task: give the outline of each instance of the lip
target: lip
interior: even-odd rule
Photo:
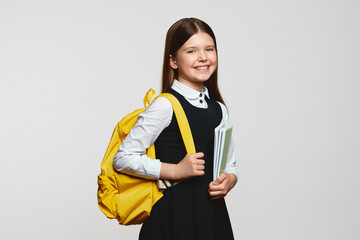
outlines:
[[[208,71],[210,69],[210,65],[202,65],[194,67],[196,69],[194,70],[201,71]],[[200,67],[207,67],[204,69],[199,69],[197,68],[202,68]]]

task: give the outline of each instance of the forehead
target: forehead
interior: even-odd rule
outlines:
[[[181,48],[197,47],[206,46],[215,46],[213,38],[207,33],[205,32],[198,32],[190,37],[183,45]]]

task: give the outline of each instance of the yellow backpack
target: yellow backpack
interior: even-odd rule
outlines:
[[[157,97],[153,100],[152,101],[155,91],[151,88],[146,94],[144,98],[144,108],[139,109],[125,116],[116,126],[113,132],[112,136],[101,165],[101,172],[98,176],[98,190],[97,192],[98,204],[101,210],[107,217],[112,219],[116,218],[120,224],[124,225],[141,224],[150,214],[152,206],[163,196],[162,192],[156,185],[157,181],[133,176],[118,172],[113,167],[113,159],[119,148],[121,143],[135,124],[137,120],[137,116],[145,110]],[[189,124],[181,105],[173,95],[168,93],[164,93],[158,96],[162,96],[167,98],[171,103],[186,147],[187,153],[194,153],[196,152]],[[153,144],[147,150],[146,155],[155,160],[155,149]]]

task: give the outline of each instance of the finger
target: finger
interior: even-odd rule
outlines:
[[[205,167],[202,165],[193,165],[193,173],[196,175],[202,175],[206,172],[204,172]]]
[[[224,191],[226,189],[224,185],[211,185],[210,187],[209,185],[209,190],[212,191]]]
[[[203,165],[197,165],[197,169],[200,170],[204,170],[205,168],[205,166]]]
[[[198,164],[198,162],[194,162],[192,166],[194,170],[201,170],[205,169],[205,165],[203,164]]]
[[[216,182],[211,182],[209,185],[209,189],[216,191],[221,190],[227,189],[226,188],[229,181],[230,180],[226,179],[220,184],[216,184]]]
[[[209,191],[213,191],[215,187],[218,187],[218,185],[214,185],[214,184],[213,180],[211,183],[210,181],[209,187]]]
[[[206,173],[202,170],[198,170],[196,173],[197,176],[201,176],[205,174]]]
[[[226,196],[226,193],[221,191],[209,191],[209,194],[212,199],[214,199],[221,198]]]
[[[209,195],[213,197],[220,195],[221,195],[224,193],[220,191],[209,191]]]
[[[217,185],[221,184],[224,180],[228,178],[230,176],[226,173],[221,173],[221,175],[215,180],[214,184]]]
[[[226,191],[210,191],[209,193],[210,197],[215,197],[219,196],[224,197],[228,194],[227,193]]]
[[[203,158],[204,157],[204,153],[202,152],[198,152],[193,154],[192,155],[192,156],[199,159],[199,158]]]
[[[199,160],[198,161],[197,159],[196,164],[200,165],[204,165],[205,163],[205,161],[201,159]]]
[[[223,173],[221,174],[220,175],[215,181],[215,184],[219,184],[223,182],[226,178],[226,174]]]

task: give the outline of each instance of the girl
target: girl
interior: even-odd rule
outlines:
[[[116,170],[130,174],[153,179],[164,179],[181,182],[166,189],[162,198],[153,206],[150,217],[143,223],[140,233],[139,240],[151,239],[162,240],[179,239],[183,240],[216,239],[226,240],[234,238],[224,199],[226,195],[234,186],[237,180],[237,172],[233,145],[231,141],[226,170],[212,183],[213,163],[214,129],[223,121],[229,125],[228,114],[217,84],[217,51],[215,35],[210,27],[204,22],[195,18],[184,18],[173,24],[167,32],[163,65],[162,92],[168,92],[174,95],[180,102],[187,116],[194,140],[195,146],[198,152],[194,154],[187,154],[171,104],[166,98],[161,97],[154,101],[138,118],[137,122],[121,145],[114,159],[114,166]],[[156,160],[150,159],[144,154],[149,146],[155,142]]]

